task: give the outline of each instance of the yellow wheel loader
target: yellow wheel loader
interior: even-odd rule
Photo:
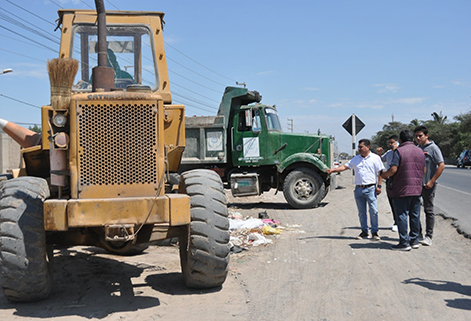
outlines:
[[[150,242],[178,237],[183,278],[188,287],[205,288],[221,286],[226,279],[229,260],[229,224],[227,216],[227,204],[221,179],[214,171],[195,170],[184,173],[177,182],[172,175],[177,172],[185,145],[184,106],[172,104],[163,39],[163,12],[105,11],[103,1],[96,0],[97,10],[60,10],[58,24],[61,33],[60,56],[48,62],[48,69],[51,86],[51,104],[41,107],[42,134],[37,134],[13,123],[1,120],[0,127],[21,145],[24,165],[13,178],[0,183],[0,260],[1,282],[6,298],[13,302],[35,301],[47,297],[52,289],[51,263],[54,245],[76,245],[99,246],[115,254],[130,255],[144,252]]]

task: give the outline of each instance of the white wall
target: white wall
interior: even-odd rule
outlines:
[[[12,169],[20,167],[20,162],[21,158],[20,151],[20,145],[18,144],[5,133],[0,129],[0,174],[4,174],[10,172]]]

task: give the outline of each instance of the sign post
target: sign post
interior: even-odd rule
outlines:
[[[348,119],[345,122],[342,126],[352,135],[352,156],[353,158],[356,154],[356,134],[358,133],[364,128],[365,124],[354,114],[352,114],[352,116]],[[354,175],[354,173],[352,170],[352,174]]]
[[[352,135],[352,156],[355,156],[356,152],[356,134],[358,134],[365,126],[365,125],[355,114],[351,114],[353,115],[348,119],[345,122],[342,126]]]

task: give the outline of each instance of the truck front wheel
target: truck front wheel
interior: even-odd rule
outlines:
[[[286,200],[293,208],[302,209],[312,208],[316,207],[325,195],[325,185],[321,176],[314,170],[307,168],[300,168],[290,172],[286,177],[283,184],[283,193]]]
[[[182,272],[185,284],[189,287],[196,288],[208,288],[222,286],[227,276],[230,249],[229,240],[229,225],[226,199],[222,182],[218,174],[213,171],[197,169],[183,173],[180,180],[179,191],[190,196],[190,205],[191,221],[186,234],[179,237],[180,256]]]
[[[21,177],[0,183],[0,260],[1,282],[5,296],[10,302],[23,302],[34,301],[46,298],[50,293],[52,286],[52,271],[47,256],[46,237],[44,226],[43,203],[49,196],[49,188],[46,180],[34,177]]]

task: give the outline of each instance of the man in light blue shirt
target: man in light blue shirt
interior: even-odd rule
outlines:
[[[361,139],[358,144],[358,148],[359,154],[354,157],[347,163],[336,168],[327,169],[328,174],[344,171],[348,169],[354,169],[355,173],[355,186],[354,195],[357,207],[362,231],[358,237],[360,239],[365,239],[370,237],[368,232],[367,209],[367,204],[369,209],[372,236],[374,240],[380,240],[378,233],[378,220],[377,197],[381,192],[381,187],[382,179],[379,173],[385,169],[382,161],[380,157],[370,151],[370,141],[367,139]]]

